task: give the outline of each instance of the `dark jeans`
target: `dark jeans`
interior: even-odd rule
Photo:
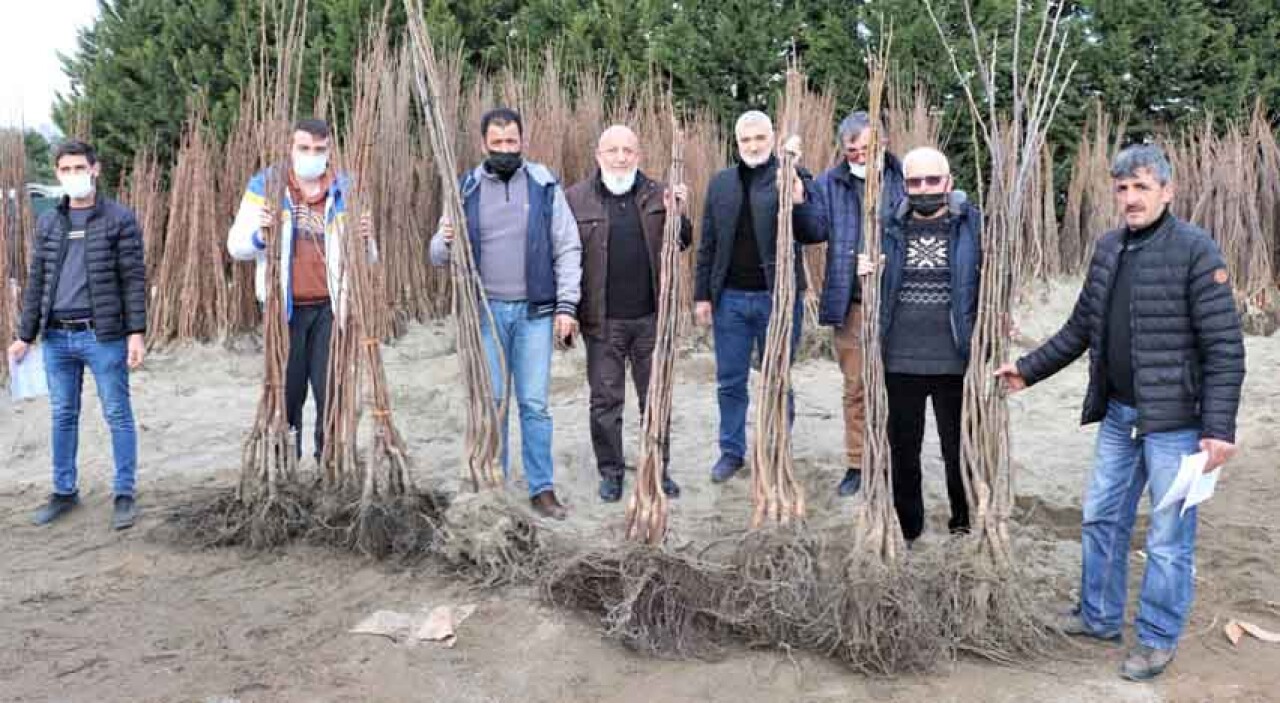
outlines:
[[[889,407],[889,435],[893,475],[894,503],[904,537],[910,541],[920,536],[924,526],[924,506],[922,492],[921,451],[926,422],[925,413],[926,400],[932,398],[935,419],[944,462],[947,488],[951,511],[950,531],[968,530],[969,522],[967,499],[960,468],[960,444],[963,389],[963,376],[953,375],[927,376],[889,373],[885,376]]]
[[[746,455],[746,419],[749,401],[748,387],[753,349],[763,356],[772,306],[772,293],[768,291],[749,291],[726,289],[713,309],[713,328],[718,390],[718,402],[720,418],[719,443],[721,454],[733,457],[741,461]],[[793,315],[792,343],[791,356],[793,361],[800,337],[803,320],[802,296],[797,295]],[[789,421],[794,419],[794,403],[792,394],[789,406]]]
[[[315,442],[314,456],[319,459],[323,448],[327,376],[333,318],[331,304],[327,301],[315,304],[294,304],[289,324],[290,346],[286,372],[286,418],[294,434],[298,452],[301,457],[302,415],[309,385],[315,401],[316,415],[314,436]]]
[[[588,377],[590,388],[590,431],[601,479],[622,478],[625,466],[622,425],[625,404],[626,366],[630,365],[632,382],[638,397],[639,410],[642,418],[645,412],[657,327],[655,314],[630,320],[606,319],[598,335],[585,335]],[[662,448],[664,473],[669,457],[669,442]]]

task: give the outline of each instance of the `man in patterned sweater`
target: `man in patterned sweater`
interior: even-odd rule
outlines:
[[[969,357],[970,339],[977,308],[981,263],[981,216],[960,191],[954,191],[947,157],[933,148],[919,148],[908,153],[903,160],[907,197],[885,222],[883,240],[885,270],[880,320],[889,404],[889,425],[895,506],[905,538],[911,543],[923,532],[924,520],[920,456],[925,425],[925,402],[931,398],[944,462],[951,515],[949,527],[953,533],[969,530],[969,517],[959,458],[963,378]],[[870,274],[870,263],[863,254],[859,258],[859,274]]]

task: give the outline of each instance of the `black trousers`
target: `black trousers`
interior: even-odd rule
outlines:
[[[585,336],[590,394],[590,432],[601,478],[622,478],[625,467],[622,426],[625,403],[626,369],[630,364],[632,382],[638,397],[640,413],[644,415],[650,378],[653,353],[656,341],[656,315],[628,320],[606,319],[597,336]],[[663,447],[664,471],[669,458],[669,443]]]
[[[285,376],[286,412],[287,420],[294,434],[300,457],[303,422],[302,415],[309,385],[315,401],[316,412],[314,436],[315,442],[314,456],[319,459],[324,445],[324,418],[326,403],[326,389],[333,318],[332,307],[328,301],[312,304],[294,304],[289,325],[290,347]]]
[[[885,374],[889,408],[888,429],[892,463],[894,503],[904,537],[913,541],[922,533],[924,525],[924,507],[922,491],[921,452],[926,421],[925,412],[926,400],[931,398],[943,457],[951,515],[949,527],[952,532],[967,531],[969,527],[968,505],[960,466],[960,447],[963,376],[955,375],[928,376],[901,374]]]

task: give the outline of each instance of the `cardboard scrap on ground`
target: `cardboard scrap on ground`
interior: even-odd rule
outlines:
[[[1238,645],[1240,640],[1246,633],[1264,642],[1275,644],[1280,643],[1280,634],[1269,631],[1251,623],[1232,619],[1228,622],[1224,628],[1225,635],[1233,645]]]
[[[379,610],[368,616],[350,630],[350,634],[361,634],[387,637],[397,643],[412,640],[419,642],[437,642],[446,647],[453,647],[457,640],[457,629],[476,609],[476,605],[469,604],[459,606],[445,605],[414,615],[385,610]]]
[[[475,611],[476,606],[469,604],[461,606],[439,606],[431,610],[426,619],[416,633],[417,639],[424,641],[432,641],[439,642],[446,647],[452,647],[456,642],[456,628]]]
[[[379,610],[368,616],[348,632],[355,634],[363,634],[388,637],[394,641],[400,641],[406,638],[412,630],[414,624],[411,616],[393,611]]]

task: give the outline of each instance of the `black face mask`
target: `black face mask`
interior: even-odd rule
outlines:
[[[929,193],[927,194],[908,194],[908,201],[912,211],[917,214],[923,217],[929,217],[934,215],[940,210],[948,204],[948,193]]]
[[[523,163],[521,152],[490,152],[486,159],[485,167],[488,171],[504,181],[509,180]]]

